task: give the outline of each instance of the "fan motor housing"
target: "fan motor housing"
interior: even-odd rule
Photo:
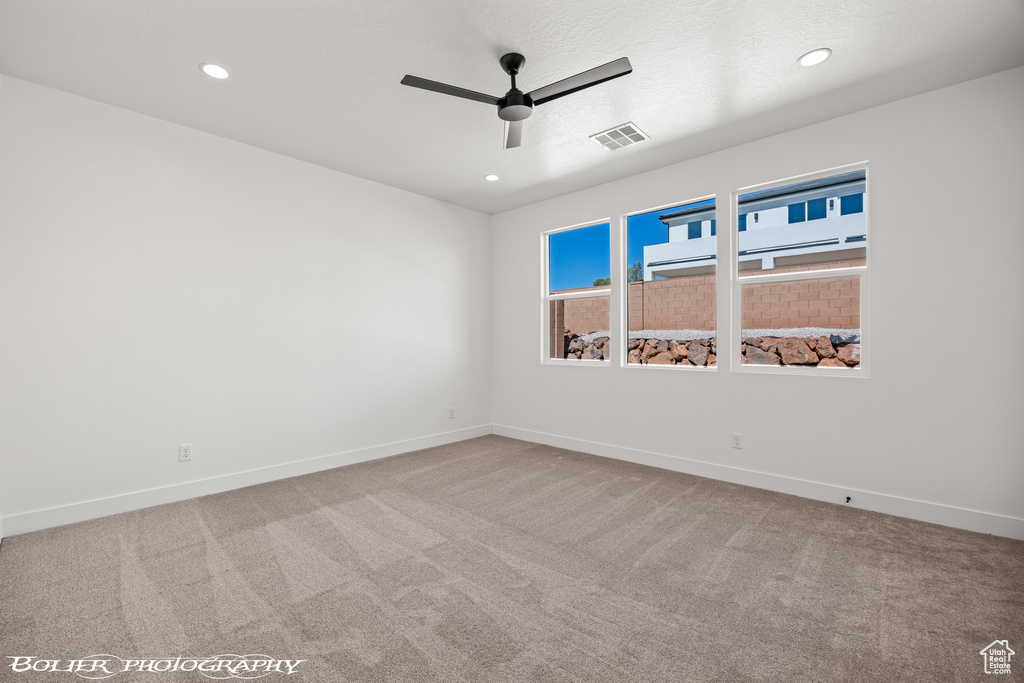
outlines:
[[[517,89],[512,89],[507,93],[505,97],[498,102],[498,114],[501,119],[507,121],[520,121],[526,119],[532,114],[533,102],[529,97]]]

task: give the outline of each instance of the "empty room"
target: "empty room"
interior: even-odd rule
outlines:
[[[0,0],[0,680],[407,682],[944,681],[1024,680],[1024,212],[1024,7],[1019,0],[550,2]]]

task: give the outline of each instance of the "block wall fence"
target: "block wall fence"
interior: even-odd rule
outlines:
[[[836,277],[823,279],[748,285],[742,287],[742,328],[747,329],[762,329],[816,327],[855,329],[860,328],[860,279],[856,277]],[[711,274],[632,283],[628,285],[628,327],[629,331],[650,330],[716,330],[716,275]],[[552,357],[564,357],[559,348],[564,338],[610,329],[609,296],[598,297],[550,301],[550,333]],[[769,270],[757,270],[757,274],[793,272],[861,266],[867,263],[862,259],[819,264],[781,267]],[[551,294],[598,290],[606,286],[560,290]]]

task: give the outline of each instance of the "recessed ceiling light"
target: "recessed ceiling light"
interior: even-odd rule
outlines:
[[[820,48],[811,51],[805,54],[798,59],[798,64],[807,67],[819,64],[829,58],[833,52],[828,48]]]
[[[200,65],[201,70],[209,76],[218,79],[224,79],[228,78],[229,74],[223,67],[214,64],[204,63]]]
[[[484,179],[491,182],[494,182],[499,180],[499,176],[494,174],[489,174],[485,176],[484,175]]]

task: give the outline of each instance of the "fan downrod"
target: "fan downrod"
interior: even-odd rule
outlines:
[[[532,113],[533,103],[531,99],[516,87],[516,77],[526,61],[523,55],[516,53],[509,53],[502,56],[499,61],[502,68],[511,78],[512,87],[498,103],[498,116],[503,120],[511,122],[526,120]]]

